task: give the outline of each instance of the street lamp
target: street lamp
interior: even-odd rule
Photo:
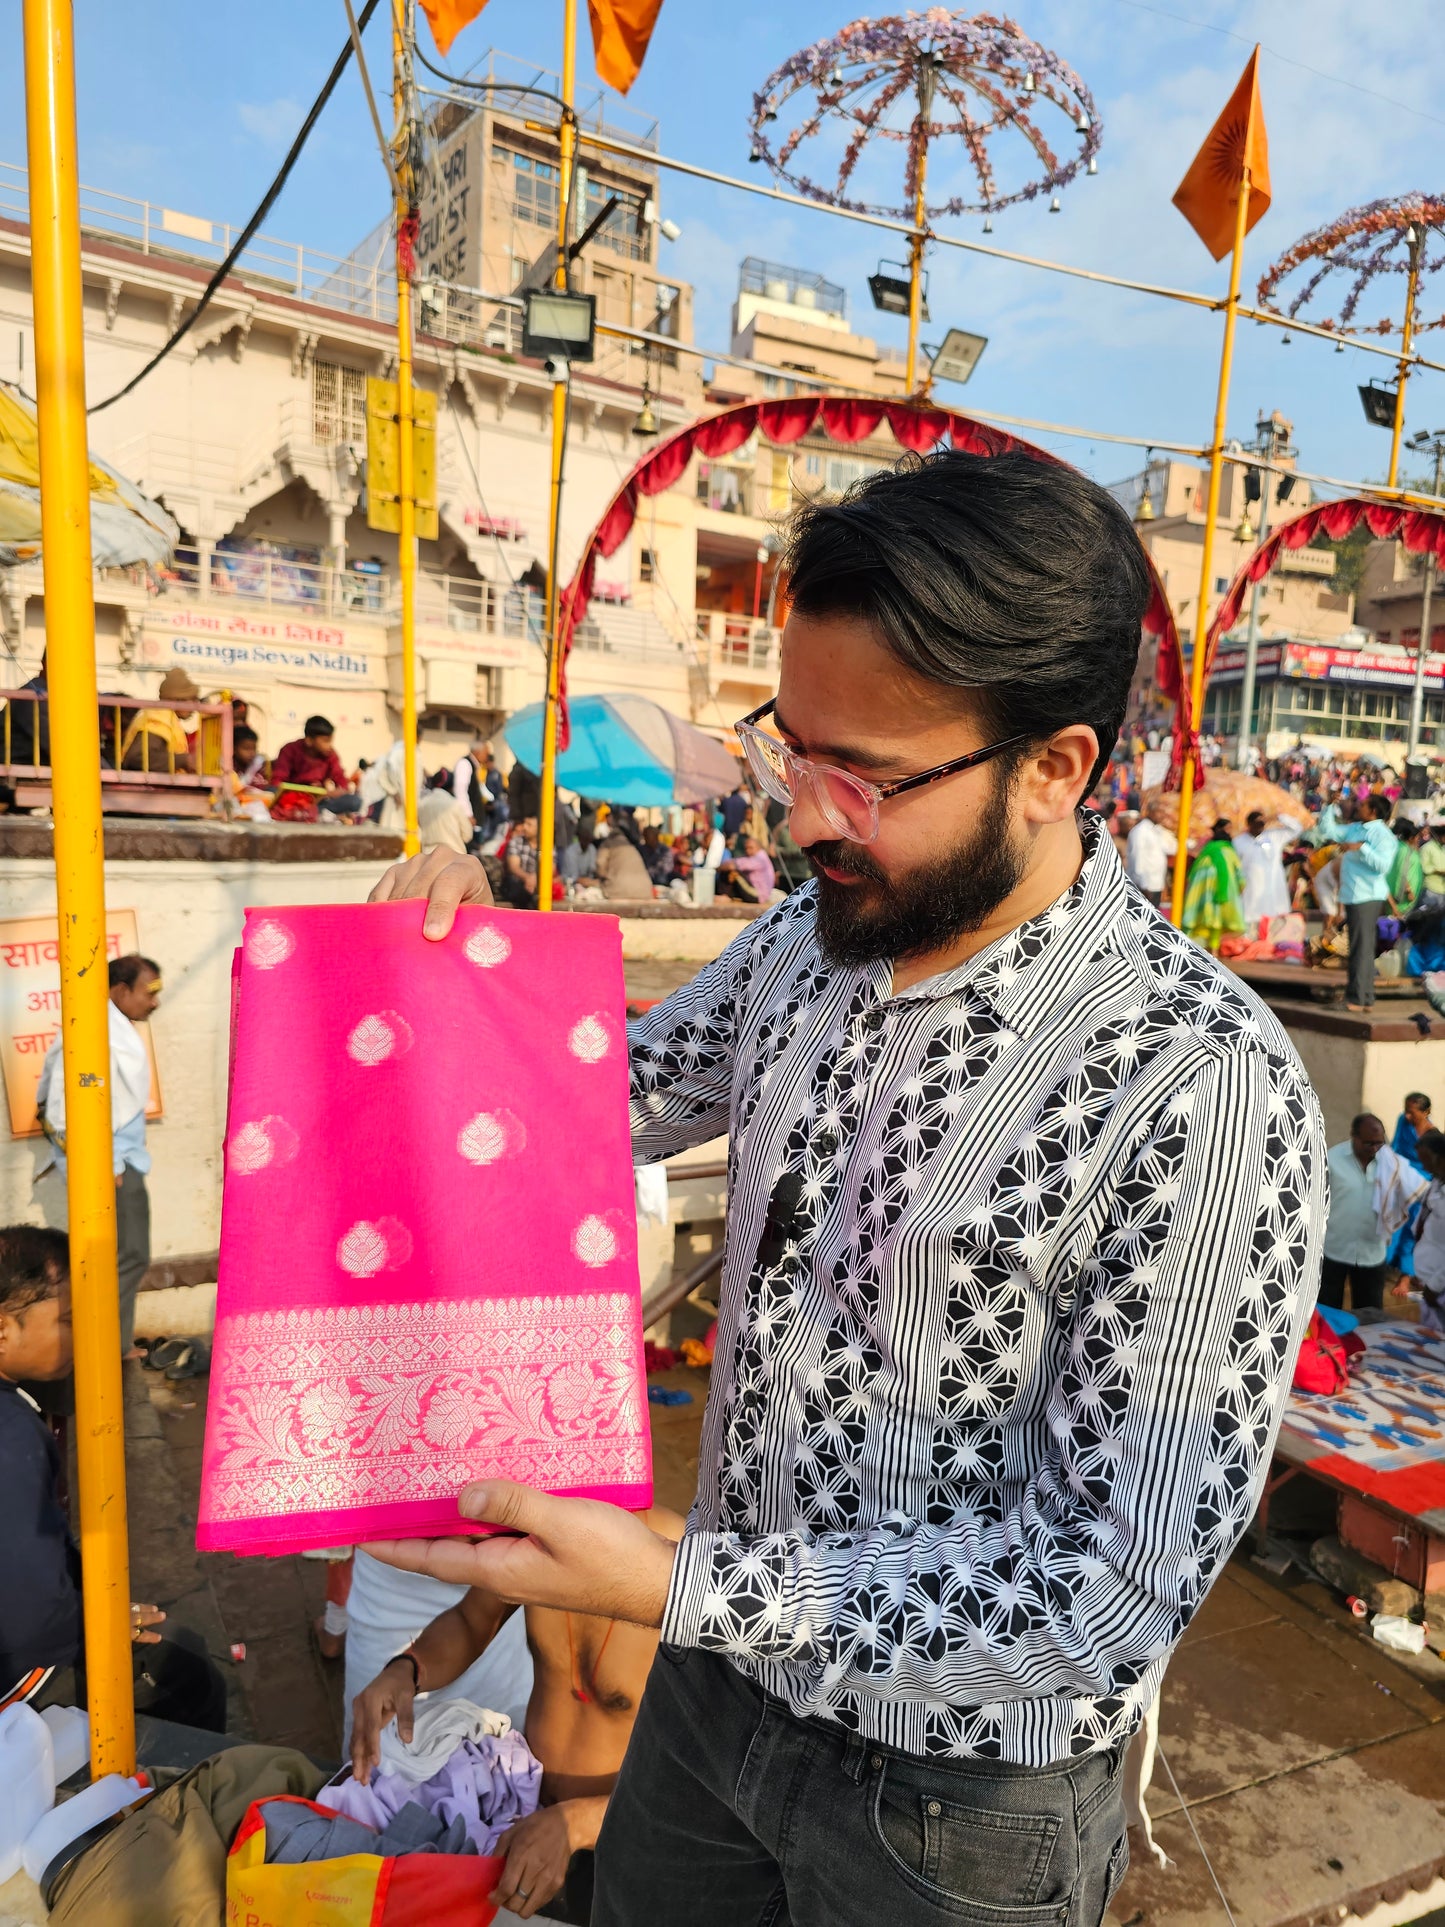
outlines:
[[[910,314],[911,286],[908,267],[895,262],[880,261],[878,271],[867,278],[874,307],[884,313],[904,315]],[[930,319],[927,303],[927,276],[925,272],[922,279],[920,318],[924,321]],[[895,269],[895,273],[887,273],[888,269]]]
[[[1247,772],[1253,767],[1252,735],[1259,639],[1259,609],[1262,583],[1256,582],[1251,591],[1241,696],[1241,716],[1236,752],[1236,767]],[[1248,502],[1258,497],[1260,504],[1258,541],[1261,545],[1268,537],[1271,503],[1283,503],[1294,489],[1293,475],[1276,476],[1271,467],[1245,470],[1244,496],[1246,505],[1240,527],[1248,528]],[[1289,442],[1288,427],[1274,415],[1258,416],[1253,450],[1271,463],[1295,458],[1298,452]]]
[[[1432,549],[1425,554],[1420,631],[1411,700],[1407,749],[1407,761],[1417,757],[1422,727],[1425,668],[1430,648],[1431,622],[1435,557]],[[1445,468],[1445,430],[1430,432],[1420,431],[1405,444],[1416,453],[1433,452],[1434,460],[1433,494],[1438,497],[1441,491],[1442,472]]]

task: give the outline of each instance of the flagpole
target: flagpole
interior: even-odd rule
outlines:
[[[1203,533],[1200,584],[1195,621],[1190,681],[1191,732],[1198,733],[1205,688],[1209,597],[1212,578],[1214,537],[1220,494],[1229,391],[1244,242],[1248,224],[1251,171],[1247,160],[1241,172],[1212,441]],[[1184,748],[1178,829],[1172,890],[1171,921],[1181,925],[1188,864],[1188,840],[1194,791],[1195,758],[1187,741]]]
[[[538,832],[537,909],[550,913],[553,894],[557,745],[562,657],[559,635],[559,564],[560,510],[570,382],[553,379],[547,582],[545,613],[547,672],[543,719]],[[574,110],[576,44],[576,0],[563,0],[562,111],[559,131],[558,234],[555,286],[564,293],[568,284],[569,215],[576,141]]]
[[[1392,440],[1387,485],[1392,491],[1397,485],[1400,454],[1405,415],[1405,396],[1411,361],[1411,353],[1419,272],[1424,243],[1424,229],[1412,226],[1410,233],[1407,290],[1392,431]]]
[[[915,393],[919,334],[922,306],[922,272],[926,241],[926,212],[925,187],[932,105],[936,82],[936,73],[932,54],[920,55],[917,79],[919,110],[919,133],[913,234],[910,241],[909,320],[904,393],[911,395]]]
[[[399,148],[396,209],[397,385],[399,529],[398,544],[401,606],[402,708],[404,817],[404,854],[409,857],[419,853],[417,754],[417,695],[415,641],[415,580],[417,561],[415,529],[414,414],[412,379],[411,279],[406,260],[405,224],[409,218],[413,178],[406,125],[408,80],[406,24],[406,0],[393,0],[394,80],[394,108]]]
[[[135,1733],[110,1078],[100,746],[98,737],[89,465],[87,442],[72,0],[24,0],[23,19],[44,575],[66,1133],[82,1605],[93,1777],[135,1770]]]

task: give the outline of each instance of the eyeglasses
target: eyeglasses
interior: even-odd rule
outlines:
[[[736,730],[753,778],[771,799],[792,807],[805,787],[826,823],[836,836],[862,843],[873,842],[879,833],[879,806],[886,799],[933,783],[986,762],[1004,750],[1028,741],[1026,734],[1015,735],[906,778],[877,785],[834,765],[817,763],[795,752],[783,741],[756,726],[776,708],[770,700],[737,723]]]

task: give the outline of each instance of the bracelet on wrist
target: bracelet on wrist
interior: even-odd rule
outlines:
[[[417,1655],[410,1647],[397,1654],[389,1664],[407,1663],[411,1667],[413,1692],[420,1691],[420,1669]]]

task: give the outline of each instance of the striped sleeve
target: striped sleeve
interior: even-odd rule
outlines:
[[[688,983],[628,1027],[633,1151],[637,1163],[656,1162],[728,1132],[738,985],[747,972],[752,947],[763,925],[759,923],[746,930]]]
[[[977,1704],[1065,1693],[1108,1697],[1129,1690],[1178,1637],[1248,1522],[1264,1474],[1317,1280],[1323,1214],[1323,1133],[1317,1106],[1298,1064],[1256,1046],[1213,1057],[1166,1099],[1110,1190],[1083,1263],[1053,1286],[1068,1330],[1067,1359],[1047,1394],[1048,1446],[1015,1506],[998,1519],[964,1507],[945,1525],[889,1513],[870,1529],[835,1534],[688,1532],[678,1552],[663,1628],[663,1640],[809,1668],[823,1690]]]

